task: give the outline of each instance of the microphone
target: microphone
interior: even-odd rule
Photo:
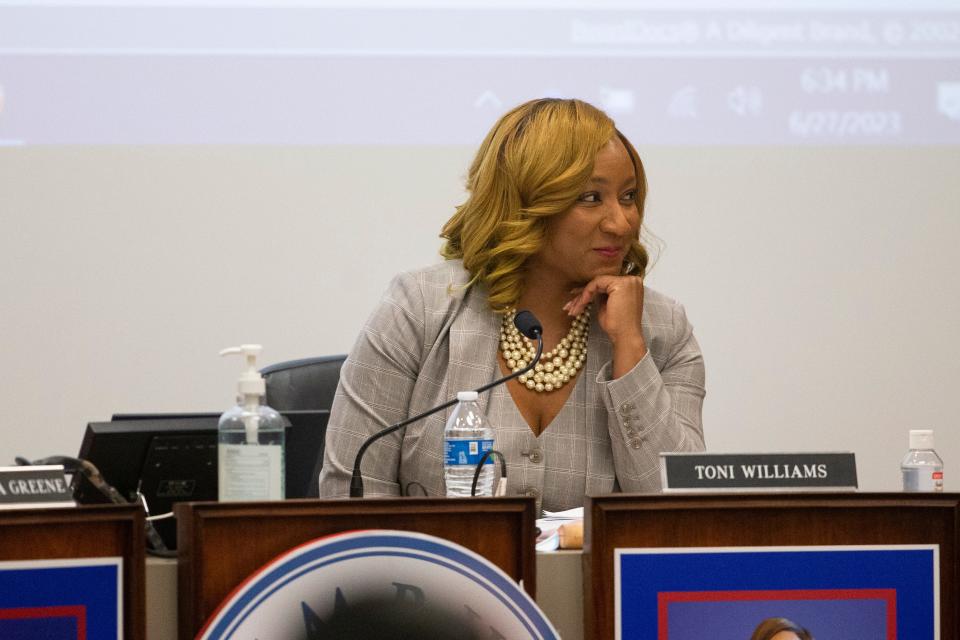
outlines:
[[[543,330],[542,325],[532,312],[525,310],[521,310],[516,315],[514,319],[514,324],[521,334],[532,340],[540,340]]]
[[[61,465],[66,473],[74,474],[71,483],[75,497],[79,483],[76,474],[84,476],[90,484],[111,502],[117,504],[129,504],[128,500],[121,495],[118,490],[106,481],[97,467],[91,462],[85,459],[66,456],[52,456],[38,460],[30,461],[18,455],[15,459],[16,464],[21,466],[40,465]],[[140,505],[144,508],[145,516],[145,534],[150,547],[148,553],[152,552],[158,555],[170,554],[170,551],[152,523],[146,503],[138,489],[138,494],[141,498]],[[175,553],[164,557],[176,557]]]
[[[361,471],[361,462],[366,451],[373,442],[410,424],[418,421],[452,406],[458,402],[455,398],[422,413],[399,422],[373,434],[364,441],[357,453],[350,483],[350,498],[362,498],[364,493]],[[480,387],[474,390],[479,394],[528,372],[533,369],[541,357],[543,348],[542,331],[542,325],[530,311],[522,310],[517,313],[514,319],[514,324],[525,337],[537,340],[537,348],[534,358],[525,367],[506,376]]]

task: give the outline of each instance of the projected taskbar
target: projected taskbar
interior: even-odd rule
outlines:
[[[960,144],[960,12],[832,11],[690,11],[580,10],[335,9],[309,6],[22,6],[0,4],[0,144],[476,144],[499,113],[524,100],[538,96],[579,97],[603,107],[640,144]]]

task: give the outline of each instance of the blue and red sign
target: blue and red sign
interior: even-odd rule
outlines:
[[[7,640],[76,640],[122,638],[122,558],[89,558],[33,561],[0,562],[0,638]]]
[[[660,640],[689,640],[707,637],[719,640],[748,638],[760,622],[772,618],[786,618],[807,629],[818,640],[894,639],[898,637],[923,640],[939,639],[939,595],[938,546],[898,546],[795,547],[777,548],[621,549],[616,550],[617,638],[656,638]]]

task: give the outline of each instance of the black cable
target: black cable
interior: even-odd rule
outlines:
[[[490,449],[483,454],[476,467],[471,487],[471,495],[472,497],[476,496],[476,489],[480,474],[484,464],[490,456],[495,454],[500,459],[501,475],[501,480],[505,480],[507,476],[507,468],[505,458],[502,453],[494,449]],[[496,489],[494,486],[493,494],[496,495]]]

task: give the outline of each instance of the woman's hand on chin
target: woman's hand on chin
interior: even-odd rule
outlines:
[[[574,297],[563,307],[571,316],[577,316],[592,301],[596,301],[597,316],[600,326],[612,341],[614,354],[613,369],[613,377],[618,378],[630,371],[646,354],[647,350],[642,331],[642,316],[644,296],[644,287],[642,278],[638,276],[620,275],[603,275],[595,278],[583,287],[572,291]]]

